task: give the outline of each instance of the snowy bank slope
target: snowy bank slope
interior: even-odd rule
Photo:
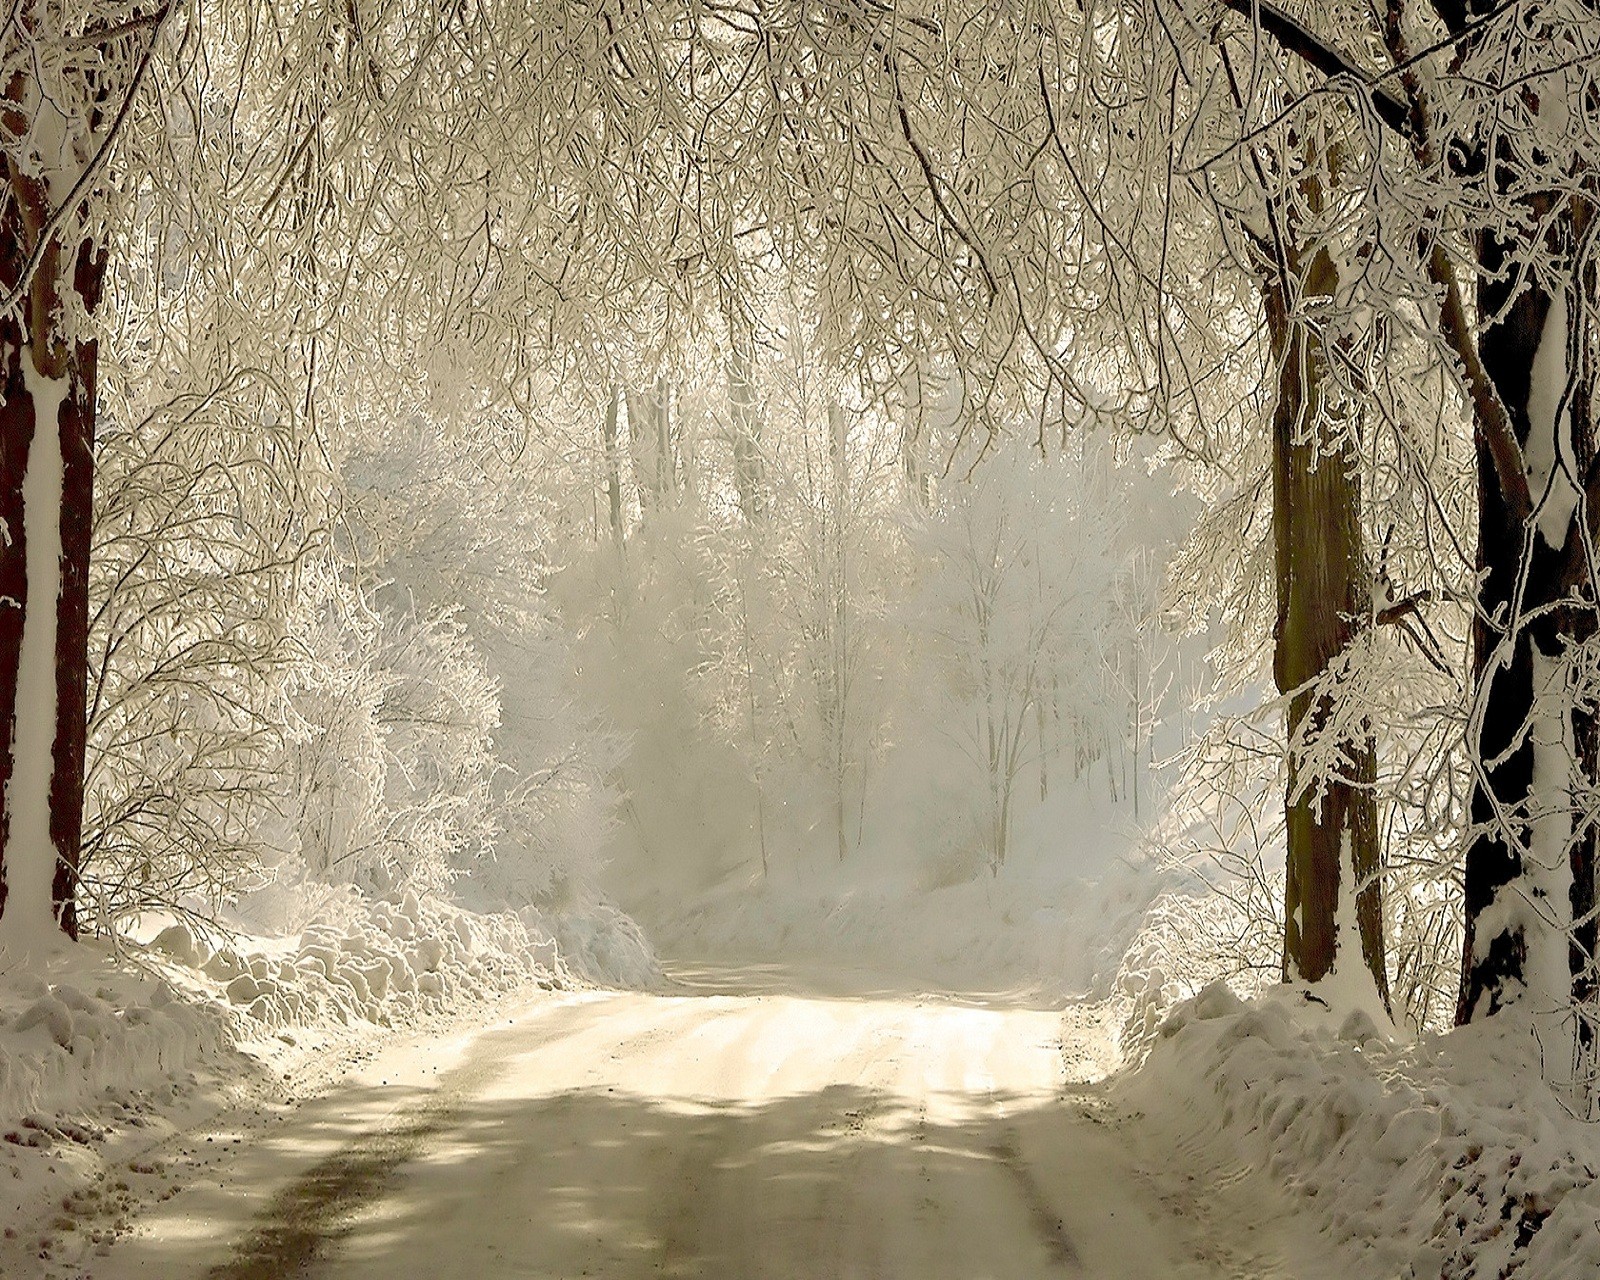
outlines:
[[[660,910],[651,934],[667,955],[697,960],[756,961],[813,960],[915,976],[923,984],[952,986],[1029,986],[1062,998],[1104,993],[1118,969],[1119,961],[1165,877],[1153,867],[1116,862],[1095,882],[1074,876],[1001,875],[928,890],[913,890],[894,882],[880,883],[758,886],[722,892],[678,913]]]
[[[167,1136],[216,1111],[323,1086],[395,1029],[483,1021],[520,994],[588,983],[648,986],[657,974],[654,958],[632,920],[603,904],[546,918],[533,911],[483,915],[433,897],[400,894],[374,901],[351,894],[328,901],[323,915],[289,938],[206,935],[184,923],[167,926],[146,947],[89,942],[63,949],[42,975],[0,975],[0,1276],[35,1274],[121,1230],[138,1203],[168,1196],[177,1174],[153,1154]],[[88,1241],[70,1236],[81,1219],[99,1223]]]
[[[402,1026],[463,1001],[473,1002],[531,984],[549,988],[580,982],[643,987],[656,977],[655,959],[632,920],[604,904],[548,918],[537,912],[479,914],[440,899],[408,892],[372,901],[352,895],[331,900],[323,914],[293,937],[211,936],[181,921],[158,932],[147,949],[126,943],[120,951],[95,941],[66,950],[44,975],[0,976],[0,1121],[11,1121],[34,1110],[83,1107],[108,1088],[143,1089],[285,1027]]]
[[[1369,1019],[1356,1013],[1338,1025],[1292,988],[1276,988],[1246,1004],[1217,982],[1177,1008],[1161,1028],[1147,1060],[1115,1085],[1117,1100],[1172,1136],[1177,1160],[1216,1173],[1251,1166],[1300,1196],[1304,1210],[1347,1258],[1351,1277],[1370,1280],[1591,1280],[1600,1275],[1600,1127],[1576,1120],[1565,1101],[1541,1079],[1540,1048],[1529,1025],[1508,1015],[1403,1048],[1387,1044]]]
[[[177,997],[172,986],[153,967],[124,964],[104,943],[87,942],[57,960],[50,973],[0,979],[0,1126],[23,1124],[21,1133],[13,1128],[2,1135],[11,1143],[48,1149],[52,1140],[32,1113],[85,1107],[102,1098],[165,1084],[203,1062],[214,1060],[232,1043],[234,1021],[215,1001],[193,1002]]]

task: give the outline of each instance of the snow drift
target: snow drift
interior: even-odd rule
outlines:
[[[1160,1028],[1145,1064],[1113,1086],[1116,1098],[1171,1134],[1176,1158],[1223,1177],[1249,1167],[1298,1195],[1303,1210],[1348,1259],[1351,1276],[1435,1280],[1589,1280],[1600,1274],[1600,1190],[1600,1130],[1575,1118],[1572,1100],[1546,1082],[1533,1024],[1513,1013],[1412,1044],[1394,1044],[1363,1013],[1335,1016],[1294,987],[1276,987],[1246,1003],[1217,981],[1177,1008]]]

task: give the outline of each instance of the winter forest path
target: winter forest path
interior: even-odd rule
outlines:
[[[1109,1049],[1095,1006],[1037,1010],[996,996],[939,997],[886,990],[847,977],[816,981],[773,970],[737,973],[684,970],[664,993],[605,993],[550,1000],[479,1036],[425,1084],[352,1082],[256,1145],[278,1145],[293,1174],[261,1186],[242,1159],[232,1176],[178,1195],[89,1273],[97,1280],[278,1280],[446,1280],[669,1277],[964,1280],[1090,1277],[1099,1280],[1309,1280],[1309,1250],[1252,1175],[1197,1182],[1137,1120],[1112,1116],[1089,1079],[1104,1072]]]

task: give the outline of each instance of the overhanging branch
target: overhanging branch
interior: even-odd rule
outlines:
[[[1269,0],[1218,0],[1226,7],[1259,27],[1286,51],[1328,77],[1342,77],[1365,90],[1379,119],[1397,133],[1410,138],[1412,127],[1410,106],[1404,98],[1376,81],[1374,73],[1358,64],[1322,37],[1308,29]]]

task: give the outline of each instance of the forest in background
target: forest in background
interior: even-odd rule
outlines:
[[[1520,1007],[1571,1049],[1551,1070],[1581,1084],[1592,1075],[1597,785],[1593,215],[1596,15],[1581,0],[1359,4],[910,5],[206,0],[15,0],[5,18],[0,573],[0,942],[19,952],[159,906],[204,914],[266,885],[425,886],[515,905],[592,892],[601,858],[692,882],[900,844],[929,883],[1001,874],[1022,830],[1080,777],[1141,805],[1168,804],[1149,762],[1172,757],[1168,851],[1199,866],[1272,944],[1281,975],[1432,1026]]]

